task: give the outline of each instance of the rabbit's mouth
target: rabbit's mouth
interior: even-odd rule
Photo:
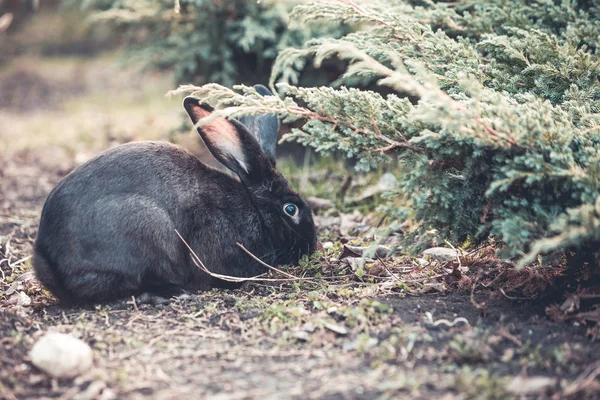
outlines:
[[[313,253],[315,249],[308,243],[302,243],[304,244],[299,244],[288,249],[285,253],[285,260],[281,260],[278,264],[297,265],[304,255],[308,255],[309,256]]]
[[[285,256],[285,260],[281,260],[281,263],[286,264],[297,264],[300,259],[305,255],[310,256],[316,249],[316,245],[317,239],[313,224],[312,229],[308,231],[308,235],[303,235],[298,232],[300,229],[292,227],[284,218],[280,218],[288,229],[289,237],[283,240],[287,241],[287,246],[281,246],[284,247],[288,247],[289,251],[284,251]]]

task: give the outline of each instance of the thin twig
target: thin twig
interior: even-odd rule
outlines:
[[[462,264],[460,258],[460,251],[455,248],[448,240],[445,240],[445,243],[451,247],[456,253],[456,258],[458,262],[459,268],[462,268]]]
[[[318,284],[318,282],[313,281],[302,278],[296,277],[292,275],[283,273],[283,272],[263,262],[250,253],[244,248],[247,252],[260,262],[262,265],[266,265],[271,268],[293,278],[287,279],[279,279],[261,278],[266,274],[262,274],[251,277],[237,277],[215,273],[211,272],[200,259],[197,254],[193,251],[189,245],[177,230],[175,230],[176,233],[183,242],[190,252],[192,256],[192,260],[196,266],[200,268],[202,271],[215,278],[231,282],[237,282],[239,283],[249,281],[276,282],[303,281],[309,283]]]
[[[137,305],[137,303],[135,297],[136,296],[131,296],[131,305],[132,303],[134,310],[135,308],[135,311],[139,313],[139,309]]]
[[[473,284],[471,288],[470,300],[474,307],[480,311],[481,312],[485,311],[485,310],[487,306],[486,302],[484,302],[480,303],[476,301],[475,296],[475,291],[477,284],[479,280],[479,276],[478,276]]]
[[[386,271],[397,281],[400,281],[400,278],[393,273],[387,266],[381,257],[377,256],[377,257]]]
[[[246,249],[242,243],[236,242],[236,245],[249,255],[256,261],[260,263],[260,264],[273,271],[281,274],[290,278],[296,279],[299,278],[286,272],[278,269],[268,264],[261,260],[247,249]]]
[[[369,150],[372,152],[381,151],[379,152],[387,151],[399,147],[416,152],[423,152],[423,149],[418,148],[409,144],[408,141],[400,142],[394,140],[384,135],[381,131],[377,131],[378,127],[375,123],[374,127],[376,131],[375,136],[379,139],[387,143],[390,146]],[[308,119],[317,120],[335,125],[340,122],[332,118],[323,116],[310,110],[295,106],[286,107],[286,111],[293,114],[300,115]],[[371,135],[374,133],[367,129],[357,127],[349,123],[344,124],[355,132],[367,135]],[[405,137],[400,132],[396,132],[397,135],[403,138]]]
[[[481,283],[483,287],[488,288],[490,287],[499,280],[499,279],[505,272],[506,271],[501,271],[490,283],[486,284]]]
[[[510,296],[506,294],[503,288],[499,288],[499,291],[507,298],[511,300],[531,300],[534,298],[520,297],[516,297]]]
[[[446,276],[448,274],[438,274],[431,276],[427,276],[423,278],[416,279],[410,280],[402,280],[403,283],[419,283],[428,280],[435,279]]]
[[[518,346],[522,346],[522,341],[518,338],[511,334],[506,328],[502,327],[501,327],[499,331],[500,336],[501,336],[514,344]]]
[[[11,269],[12,269],[17,266],[27,261],[33,257],[31,256],[27,256],[23,258],[19,260],[18,260],[11,264],[10,261],[8,264]]]
[[[571,396],[581,391],[585,390],[594,383],[595,379],[600,375],[600,361],[597,361],[587,367],[585,371],[576,378],[570,385],[566,387],[562,394],[566,397]]]

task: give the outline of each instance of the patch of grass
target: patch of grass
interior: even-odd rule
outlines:
[[[265,310],[262,317],[262,325],[266,330],[272,334],[282,330],[298,326],[304,319],[308,313],[308,312],[303,305],[291,300],[277,302]]]
[[[550,349],[546,349],[540,344],[534,344],[530,341],[526,341],[522,346],[518,348],[517,353],[520,356],[519,359],[522,366],[528,368],[544,369],[555,368],[565,369],[570,367],[570,350],[567,344],[556,346]]]
[[[470,364],[483,363],[489,361],[493,357],[494,352],[489,343],[489,332],[480,330],[479,328],[475,328],[462,334],[457,335],[449,342],[450,357],[457,362]]]
[[[235,308],[242,313],[247,312],[253,310],[262,311],[268,307],[269,305],[265,298],[261,297],[245,297],[237,300],[235,304]]]
[[[507,378],[496,376],[487,370],[482,368],[474,370],[467,366],[464,366],[455,377],[455,390],[465,398],[470,399],[484,399],[495,400],[508,399],[514,397],[505,390],[508,380]]]

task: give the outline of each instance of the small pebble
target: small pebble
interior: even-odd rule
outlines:
[[[451,261],[456,260],[458,255],[459,255],[458,251],[453,249],[440,247],[436,247],[425,250],[423,253],[423,257],[428,257],[434,260],[441,262],[447,262]]]
[[[336,333],[340,335],[346,335],[348,332],[347,328],[341,325],[330,323],[325,323],[324,326],[327,329]]]
[[[48,333],[36,342],[29,354],[31,361],[37,368],[50,375],[57,378],[65,378],[74,377],[86,371],[92,366],[93,360],[93,354],[91,349],[85,342],[70,335],[59,333]]]

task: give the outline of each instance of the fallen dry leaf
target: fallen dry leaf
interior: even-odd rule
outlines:
[[[557,381],[556,378],[551,378],[543,376],[527,377],[516,376],[506,385],[506,390],[514,394],[521,395],[528,395],[540,393],[545,391],[549,388],[555,385]]]
[[[365,251],[370,247],[366,246],[358,246],[344,245],[343,249],[339,257],[340,261],[341,260],[347,257],[361,257]],[[375,256],[379,258],[385,258],[391,255],[392,251],[389,247],[378,245],[375,251]]]

